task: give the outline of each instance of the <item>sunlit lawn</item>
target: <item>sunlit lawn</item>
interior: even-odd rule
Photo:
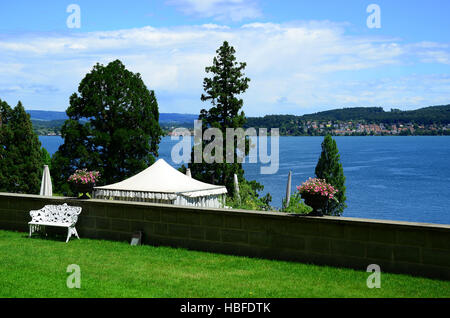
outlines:
[[[47,239],[40,237],[28,238],[26,233],[0,231],[0,297],[210,297],[357,297],[450,297],[450,282],[403,275],[382,273],[380,289],[367,289],[366,282],[369,272],[288,262],[275,261],[200,252],[164,247],[140,246],[131,246],[127,243],[85,239],[78,240],[72,239],[68,244],[64,243],[64,239]],[[66,285],[67,278],[70,274],[65,271],[70,264],[78,264],[81,269],[81,289],[69,289]]]

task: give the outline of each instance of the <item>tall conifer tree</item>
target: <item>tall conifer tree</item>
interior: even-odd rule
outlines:
[[[346,189],[345,184],[345,178],[342,165],[340,162],[340,157],[336,142],[328,133],[322,143],[322,152],[315,169],[315,173],[318,178],[327,180],[326,181],[338,190],[338,192],[335,196],[338,202],[330,201],[325,209],[324,214],[333,215],[341,215],[347,206],[345,202],[346,198],[345,193]]]
[[[7,156],[13,138],[11,128],[9,124],[9,120],[11,116],[12,108],[5,102],[0,99],[0,191],[7,192],[8,176],[8,172],[9,162]]]
[[[203,161],[200,163],[194,163],[194,150],[192,153],[189,165],[193,178],[203,181],[226,186],[229,194],[233,196],[234,190],[234,173],[238,176],[239,182],[244,182],[244,171],[242,167],[242,163],[237,162],[236,141],[234,141],[235,146],[234,155],[234,163],[226,163],[226,128],[242,128],[246,121],[244,112],[241,110],[243,106],[243,100],[238,96],[247,90],[250,79],[244,76],[243,71],[246,66],[244,62],[236,62],[235,49],[225,41],[221,47],[216,51],[217,55],[213,60],[213,65],[205,68],[206,73],[211,73],[211,77],[204,78],[203,85],[205,93],[201,95],[201,100],[205,102],[210,100],[212,107],[208,109],[202,109],[198,119],[202,121],[202,133],[207,129],[213,127],[221,130],[223,137],[223,163],[207,163]],[[209,141],[202,141],[202,149],[203,149],[214,140]],[[249,153],[248,142],[245,155]],[[260,191],[262,186],[255,183]]]
[[[19,193],[37,194],[39,193],[43,162],[41,152],[41,144],[33,129],[29,114],[27,114],[20,100],[16,107],[11,110],[6,105],[2,105],[2,124],[0,128],[0,135],[2,148],[0,156],[2,157],[0,165],[0,191]]]

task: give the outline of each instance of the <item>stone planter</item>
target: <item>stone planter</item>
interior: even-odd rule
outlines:
[[[323,211],[328,200],[326,197],[320,195],[316,195],[307,193],[302,193],[301,196],[304,200],[305,204],[309,206],[314,210],[307,215],[309,216],[323,216]]]
[[[75,183],[74,185],[76,193],[80,193],[83,195],[79,198],[82,199],[89,199],[89,196],[86,194],[88,193],[92,193],[93,189],[95,185],[94,183],[80,184],[82,183]]]

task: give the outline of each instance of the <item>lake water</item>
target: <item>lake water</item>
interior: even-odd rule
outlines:
[[[337,143],[346,179],[347,208],[342,216],[432,223],[450,224],[450,137],[432,136],[387,136],[373,137],[333,137]],[[310,177],[314,177],[314,169],[320,154],[323,137],[280,137],[280,163],[278,173],[271,175],[260,175],[260,164],[244,164],[245,173],[247,180],[256,180],[265,186],[264,193],[271,193],[273,206],[280,207],[285,192],[288,173],[292,170],[292,189]],[[160,144],[160,157],[175,166],[170,157],[172,146],[178,143],[165,136]],[[41,143],[52,155],[63,141],[60,137],[40,136]]]

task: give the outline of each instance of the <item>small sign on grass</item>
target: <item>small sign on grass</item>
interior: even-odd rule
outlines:
[[[137,231],[139,232],[135,232],[132,236],[131,241],[131,246],[141,245],[142,237],[142,233],[141,231]]]

